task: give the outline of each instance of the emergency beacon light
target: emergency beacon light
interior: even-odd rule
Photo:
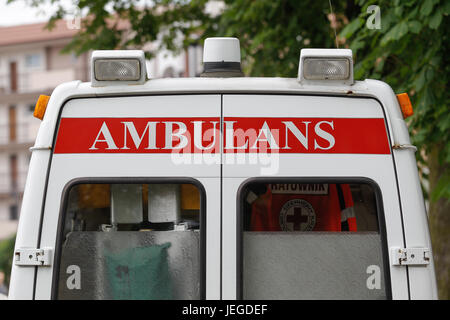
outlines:
[[[146,69],[145,56],[143,50],[97,50],[92,53],[91,62],[91,82],[92,86],[101,86],[119,84],[143,84],[146,80]]]
[[[349,49],[302,49],[300,56],[298,79],[301,83],[308,84],[317,84],[319,80],[321,84],[336,84],[336,82],[343,84],[351,85],[354,83],[353,74],[353,66],[352,51]]]
[[[241,65],[240,44],[239,39],[230,37],[214,37],[212,38],[207,38],[204,43],[203,62],[204,66],[204,70],[201,76],[204,77],[243,77],[244,75],[241,70]]]

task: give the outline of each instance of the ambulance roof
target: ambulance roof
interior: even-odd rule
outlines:
[[[279,94],[299,94],[345,96],[371,97],[379,100],[387,116],[387,122],[390,129],[391,139],[395,145],[410,144],[409,134],[395,95],[390,86],[383,82],[375,80],[356,81],[353,85],[331,84],[308,85],[299,83],[296,78],[257,78],[243,77],[241,78],[177,78],[151,79],[140,85],[110,85],[102,87],[92,87],[90,82],[73,81],[59,85],[52,94],[33,149],[47,149],[51,148],[56,125],[60,114],[60,110],[66,101],[75,98],[91,97],[132,96],[136,95],[179,94],[230,93]]]

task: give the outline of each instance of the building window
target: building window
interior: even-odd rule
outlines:
[[[18,164],[17,155],[11,155],[10,158],[10,174],[11,188],[14,192],[17,189],[18,185],[18,169],[17,171]]]
[[[17,205],[11,205],[9,209],[10,213],[10,220],[17,220],[18,218],[18,209]]]
[[[10,88],[11,92],[16,92],[18,88],[18,79],[17,66],[17,62],[13,61],[9,63],[10,84]]]
[[[39,54],[27,54],[25,57],[25,63],[26,67],[31,68],[40,67],[41,65],[41,55]]]
[[[78,61],[78,57],[75,53],[71,53],[71,63],[72,63],[76,64]]]
[[[171,78],[175,77],[175,71],[173,67],[167,67],[164,71],[162,77],[165,78]]]
[[[9,126],[9,140],[12,142],[16,141],[17,137],[17,122],[16,107],[15,105],[11,105],[8,110]]]

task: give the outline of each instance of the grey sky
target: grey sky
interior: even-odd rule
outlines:
[[[52,13],[56,11],[56,7],[48,4],[39,8],[34,8],[25,4],[29,1],[17,0],[7,5],[7,0],[0,0],[0,27],[43,22],[48,21],[48,20]],[[207,5],[207,12],[217,16],[223,9],[224,5],[221,1],[212,0]],[[72,0],[59,0],[58,3],[63,3],[64,7],[73,9],[69,11],[74,11],[73,3]],[[142,6],[147,5],[151,5],[152,0],[141,0],[137,3]]]
[[[33,8],[26,5],[25,1],[17,0],[10,4],[7,4],[7,0],[0,0],[0,27],[5,26],[9,26],[42,22],[44,22],[48,20],[51,14],[56,8],[49,5],[46,5],[41,8]]]

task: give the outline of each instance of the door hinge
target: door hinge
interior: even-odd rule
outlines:
[[[392,257],[393,265],[406,265],[411,266],[418,265],[416,266],[423,265],[428,265],[430,262],[430,252],[429,248],[393,248],[391,252],[392,252]]]
[[[15,251],[14,257],[14,261],[15,265],[22,266],[50,266],[51,264],[52,248],[34,249],[36,248],[20,248]]]

